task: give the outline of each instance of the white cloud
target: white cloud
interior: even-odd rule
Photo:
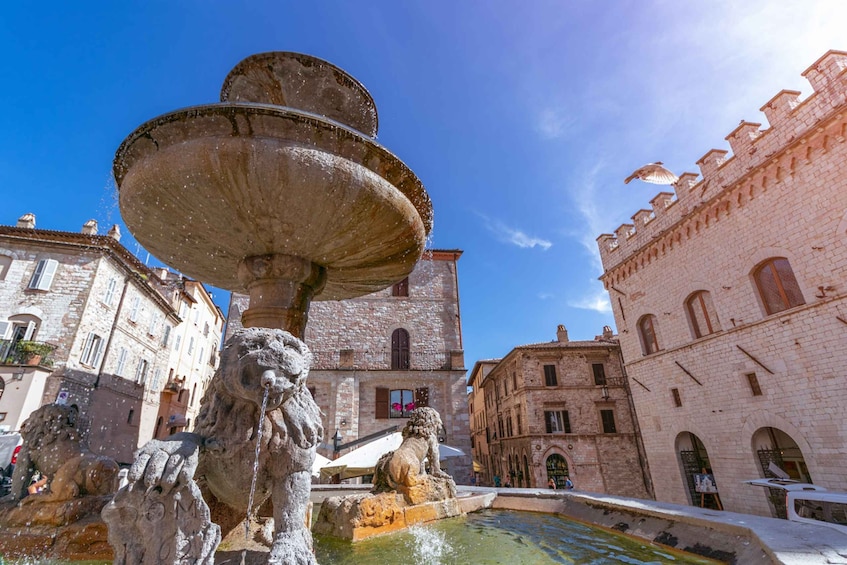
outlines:
[[[528,235],[521,230],[509,227],[498,220],[489,218],[482,214],[476,213],[483,221],[483,225],[494,234],[497,239],[503,242],[512,244],[522,248],[530,248],[539,247],[545,250],[549,249],[553,244],[549,241]]]
[[[574,121],[572,117],[565,115],[562,110],[550,108],[544,108],[537,117],[536,122],[535,129],[543,137],[549,139],[559,138],[565,135],[571,127]]]
[[[612,312],[609,296],[604,290],[600,289],[599,291],[594,291],[576,300],[568,301],[568,306],[581,309],[592,310],[601,313],[608,313]]]
[[[542,292],[537,295],[538,299],[543,300],[548,300],[553,299],[556,295],[549,293]]]

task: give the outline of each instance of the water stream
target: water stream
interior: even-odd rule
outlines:
[[[256,434],[257,438],[256,445],[252,479],[248,501],[247,514],[245,521],[245,540],[249,540],[249,533],[256,485],[259,468],[259,460],[261,449],[261,443],[263,432],[264,417],[270,390],[270,386],[265,386],[264,394],[257,426]]]

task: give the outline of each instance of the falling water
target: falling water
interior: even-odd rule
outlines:
[[[444,558],[449,556],[453,549],[447,540],[446,534],[442,531],[439,531],[421,526],[414,526],[408,529],[413,539],[413,558],[409,561],[423,565],[438,565],[450,560]]]
[[[259,465],[259,459],[261,448],[261,443],[263,432],[264,416],[269,395],[270,387],[266,385],[265,389],[259,417],[257,425],[257,440],[256,445],[252,479],[248,501],[247,515],[245,521],[245,540],[249,540],[249,531],[250,525]]]

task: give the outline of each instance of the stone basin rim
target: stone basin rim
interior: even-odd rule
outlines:
[[[402,193],[416,209],[424,226],[427,237],[431,232],[433,224],[432,204],[423,184],[417,176],[402,160],[372,138],[344,124],[321,115],[293,108],[259,103],[227,102],[192,106],[165,113],[143,123],[125,138],[116,152],[113,162],[113,175],[119,192],[127,173],[138,156],[129,162],[128,154],[135,142],[143,138],[152,140],[158,150],[160,146],[153,133],[156,129],[185,119],[200,119],[206,117],[224,116],[233,120],[237,116],[248,116],[255,115],[310,124],[323,131],[331,131],[363,144],[377,154],[381,164],[386,165],[393,178],[387,178],[385,173],[330,147],[328,143],[318,144],[315,139],[305,140],[292,139],[292,144],[300,144],[348,159],[384,178]],[[238,136],[259,138],[266,137],[284,140],[286,136],[251,132]],[[189,138],[216,137],[228,132],[217,132],[183,136],[177,143]],[[231,130],[228,135],[234,136]]]

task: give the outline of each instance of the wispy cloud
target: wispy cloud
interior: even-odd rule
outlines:
[[[608,294],[601,289],[599,292],[589,294],[581,298],[572,301],[568,301],[568,306],[581,309],[592,310],[601,313],[609,313],[612,311]]]
[[[476,213],[483,220],[483,225],[500,241],[512,244],[522,248],[530,248],[539,247],[545,250],[549,249],[553,244],[549,241],[541,238],[530,236],[521,230],[507,226],[498,220],[490,218],[480,213]]]
[[[543,137],[547,139],[555,139],[564,136],[570,129],[574,121],[572,117],[564,113],[561,109],[545,108],[538,115],[536,119],[535,130]]]
[[[555,295],[551,293],[541,292],[542,293],[538,293],[537,298],[543,301],[544,301],[552,299],[556,296]]]

